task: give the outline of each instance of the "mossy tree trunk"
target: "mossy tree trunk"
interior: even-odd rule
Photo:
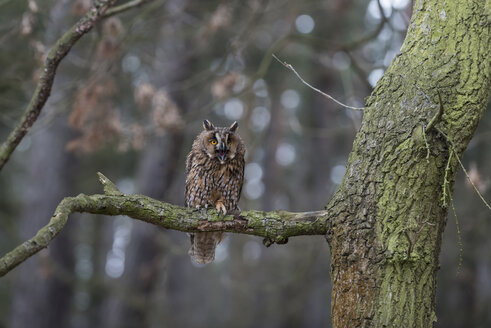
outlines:
[[[433,0],[418,0],[415,4],[406,39],[399,53],[375,88],[367,103],[361,128],[356,136],[343,183],[327,208],[340,214],[330,222],[328,238],[331,245],[333,290],[332,297],[333,327],[432,327],[436,319],[435,310],[436,276],[439,265],[441,242],[457,165],[456,156],[461,156],[471,138],[485,110],[491,91],[490,62],[490,2],[462,0],[447,1]],[[443,115],[437,115],[440,106],[438,92],[442,95]]]

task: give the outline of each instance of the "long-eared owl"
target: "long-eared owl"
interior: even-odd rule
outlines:
[[[186,179],[185,202],[186,206],[199,209],[211,206],[215,207],[219,213],[226,214],[238,210],[238,203],[241,193],[244,175],[244,164],[245,146],[237,131],[239,123],[235,122],[229,127],[216,127],[206,119],[203,123],[204,130],[197,136],[187,157],[186,166]],[[194,261],[205,264],[214,261],[216,247],[223,238],[224,232],[201,232],[191,234],[191,247],[188,253]]]

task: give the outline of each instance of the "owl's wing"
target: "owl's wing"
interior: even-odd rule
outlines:
[[[187,157],[186,162],[186,167],[185,171],[186,175],[188,175],[190,171],[192,166],[192,162],[195,156],[193,152],[190,152]]]
[[[190,184],[192,183],[192,179],[190,176],[190,174],[192,159],[193,154],[191,153],[190,153],[187,158],[186,163],[186,172],[185,191],[185,206],[189,206],[190,194],[190,188],[191,188]]]
[[[240,164],[241,168],[239,170],[239,174],[238,178],[239,182],[238,184],[239,186],[238,191],[238,195],[237,204],[239,200],[240,199],[243,185],[244,177],[245,162],[244,158],[242,158]]]

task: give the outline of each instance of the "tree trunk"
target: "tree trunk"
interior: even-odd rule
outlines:
[[[141,223],[133,225],[131,233],[131,243],[126,256],[126,267],[123,280],[127,285],[131,285],[133,293],[128,296],[143,298],[145,306],[136,307],[120,300],[115,301],[116,319],[110,326],[119,327],[141,327],[150,325],[151,316],[156,307],[152,306],[154,301],[152,292],[156,290],[160,281],[160,277],[165,274],[163,264],[166,255],[157,241],[168,236],[162,236],[162,231],[153,226]],[[166,194],[170,188],[175,176],[169,173],[175,172],[174,167],[179,157],[177,153],[182,143],[182,134],[178,132],[169,137],[153,140],[142,155],[137,176],[137,187],[145,194],[160,199],[170,197]],[[163,149],[172,149],[169,153],[160,151]]]
[[[434,0],[421,0],[416,2],[406,39],[400,51],[368,100],[360,130],[356,136],[343,183],[327,207],[339,214],[331,223],[327,238],[331,245],[333,290],[332,297],[333,327],[432,327],[436,319],[435,309],[436,275],[439,265],[440,246],[457,165],[456,156],[461,156],[471,138],[484,112],[491,91],[489,38],[490,29],[484,1],[461,0],[446,2]],[[435,115],[439,110],[438,91],[441,95],[444,110],[442,116]],[[435,117],[434,124],[428,124]]]
[[[124,282],[133,286],[133,294],[145,300],[144,305],[139,308],[120,301],[116,304],[118,317],[115,321],[115,327],[137,327],[152,326],[163,310],[157,307],[155,294],[162,293],[159,285],[166,274],[165,262],[168,255],[163,249],[162,242],[163,238],[170,238],[171,232],[166,232],[162,237],[162,231],[153,226],[138,223],[133,226],[131,234],[131,243],[128,249],[125,273],[123,277]],[[179,203],[183,202],[184,193],[172,194],[171,189],[176,179],[182,177],[177,173],[180,164],[179,160],[183,154],[184,135],[182,129],[168,132],[164,137],[153,137],[140,158],[136,181],[138,191],[153,198]],[[151,80],[156,82],[157,90],[163,85],[171,85],[189,75],[193,60],[179,55],[179,47],[183,41],[179,39],[180,34],[169,32],[181,30],[183,22],[181,18],[162,22],[161,30],[167,32],[159,34],[159,39],[155,51],[166,55],[166,64],[163,68],[157,69],[153,66],[154,72],[151,76]],[[178,105],[181,115],[189,105],[174,92],[169,92],[169,97]],[[187,1],[177,0],[166,2],[166,12],[171,12],[172,7],[182,10],[187,5]]]
[[[70,280],[63,279],[63,274],[59,274],[59,268],[68,272],[72,272],[74,262],[72,253],[73,245],[73,239],[71,235],[73,224],[69,224],[61,237],[51,244],[44,257],[37,257],[30,260],[18,270],[13,290],[10,327],[30,327],[34,322],[36,327],[45,327],[68,326],[73,287]],[[27,190],[23,207],[23,214],[19,221],[19,229],[25,239],[31,236],[45,223],[62,198],[71,192],[72,183],[70,178],[73,174],[72,170],[74,166],[73,157],[64,151],[64,146],[69,134],[68,128],[63,123],[67,118],[57,118],[51,127],[34,138],[30,160],[28,164],[29,174],[25,189]]]

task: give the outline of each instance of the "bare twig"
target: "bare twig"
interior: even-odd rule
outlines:
[[[57,69],[59,64],[68,53],[76,42],[85,34],[89,32],[100,19],[105,18],[144,4],[154,0],[134,0],[110,9],[117,0],[96,0],[86,14],[61,37],[50,50],[45,61],[36,89],[19,122],[6,139],[0,146],[0,171],[9,159],[11,155],[37,119],[50,95]]]
[[[461,161],[459,157],[456,155],[457,160],[461,167],[468,180],[478,195],[479,197],[488,209],[491,210],[491,208],[490,204],[486,201],[481,193],[475,185]],[[452,152],[456,153],[455,152],[455,151],[452,146]]]
[[[447,208],[448,204],[447,203],[447,193],[449,182],[448,178],[449,172],[451,168],[451,161],[454,153],[452,152],[454,151],[450,151],[449,158],[448,158],[445,170],[444,179],[442,187],[443,191],[442,192],[442,206],[445,208]]]
[[[433,117],[428,124],[425,130],[426,130],[426,132],[430,131],[435,125],[435,124],[439,122],[442,116],[444,110],[443,105],[439,89],[437,92],[439,100],[439,109],[438,111]]]
[[[37,119],[48,98],[49,98],[52,86],[56,73],[57,68],[62,59],[66,56],[76,42],[85,34],[90,31],[97,21],[101,19],[108,8],[114,4],[116,0],[97,0],[85,15],[62,36],[51,49],[48,54],[38,83],[33,95],[25,110],[24,114],[17,125],[9,135],[6,140],[0,147],[0,171],[10,157],[12,153],[23,138]]]
[[[281,37],[274,42],[265,53],[255,74],[250,78],[250,82],[238,93],[233,97],[241,97],[250,92],[256,80],[264,77],[272,61],[271,57],[275,57],[279,62],[279,60],[273,53],[289,42],[298,42],[303,44],[308,43],[314,46],[321,47],[327,47],[331,50],[336,49],[336,50],[345,51],[350,58],[354,69],[358,74],[363,83],[367,86],[368,89],[372,89],[372,87],[363,76],[363,73],[356,63],[349,51],[355,49],[360,45],[373,39],[379,35],[387,21],[388,21],[383,12],[380,12],[383,18],[376,30],[358,40],[343,44],[339,44],[335,42],[314,36],[301,34],[288,34]],[[224,101],[223,99],[216,99],[201,108],[198,112],[192,112],[185,117],[185,121],[192,121],[211,111],[215,105]],[[182,87],[174,87],[170,90],[180,90]],[[230,49],[222,58],[226,58],[231,51]],[[224,60],[222,60],[220,65],[224,65]],[[246,29],[249,33],[251,31]],[[283,65],[285,64],[280,61]]]
[[[341,43],[327,39],[308,34],[303,34],[297,33],[288,35],[288,39],[294,39],[291,41],[299,41],[304,44],[307,43],[314,46],[319,47],[326,48],[330,51],[345,51],[349,56],[351,51],[356,49],[370,41],[374,40],[382,31],[385,25],[388,24],[390,27],[390,20],[386,17],[382,7],[380,1],[377,1],[381,17],[380,22],[376,28],[376,29],[360,38],[352,41],[349,41],[345,43]]]
[[[439,100],[439,108],[438,112],[434,115],[430,121],[427,126],[423,125],[423,137],[427,151],[426,160],[429,164],[430,150],[429,145],[426,137],[426,133],[430,131],[441,119],[442,115],[444,111],[443,103],[441,97],[440,91],[437,88],[437,92]]]
[[[462,266],[463,260],[463,244],[461,234],[460,227],[457,215],[454,204],[454,200],[449,190],[449,195],[451,207],[454,215],[458,240],[459,252],[459,261],[456,275],[458,276],[460,272]]]
[[[289,237],[301,235],[325,235],[327,231],[328,210],[323,211],[296,213],[281,211],[264,212],[260,211],[246,211],[233,215],[221,216],[214,210],[203,212],[158,201],[143,195],[126,195],[120,192],[112,182],[99,172],[99,180],[104,186],[104,194],[90,195],[81,194],[75,197],[67,197],[61,201],[49,223],[38,231],[34,237],[20,245],[0,259],[0,278],[18,265],[44,248],[62,231],[71,213],[79,212],[108,215],[124,215],[169,229],[187,232],[212,231],[225,231],[260,236],[274,243],[285,243]]]
[[[155,0],[132,0],[118,6],[111,8],[107,10],[103,17],[106,18],[129,10],[140,6],[145,4],[146,3],[154,1]]]
[[[383,29],[386,24],[390,26],[390,20],[386,17],[382,6],[380,0],[377,0],[377,3],[380,15],[381,15],[381,19],[379,24],[375,30],[364,37],[361,38],[352,42],[345,44],[342,49],[345,51],[347,51],[355,49],[364,44],[374,39],[381,33]]]
[[[366,87],[367,90],[371,90],[374,88],[373,87],[367,79],[368,73],[364,71],[360,65],[359,66],[358,61],[349,50],[344,51],[350,60],[350,64],[352,69],[356,74],[360,80]]]
[[[475,185],[461,161],[456,151],[453,143],[450,139],[442,130],[437,127],[434,128],[446,139],[450,150],[450,155],[451,157],[454,153],[456,158],[459,164],[467,178],[470,183],[481,200],[488,209],[491,210],[491,208],[490,204],[486,201],[481,193]],[[447,166],[448,168],[448,163]]]
[[[362,107],[355,107],[347,105],[344,104],[334,98],[326,93],[314,87],[304,80],[294,68],[294,67],[286,62],[282,61],[274,54],[271,55],[277,60],[277,61],[290,70],[299,78],[301,82],[313,90],[327,98],[346,108],[356,110],[363,110],[366,108]]]

